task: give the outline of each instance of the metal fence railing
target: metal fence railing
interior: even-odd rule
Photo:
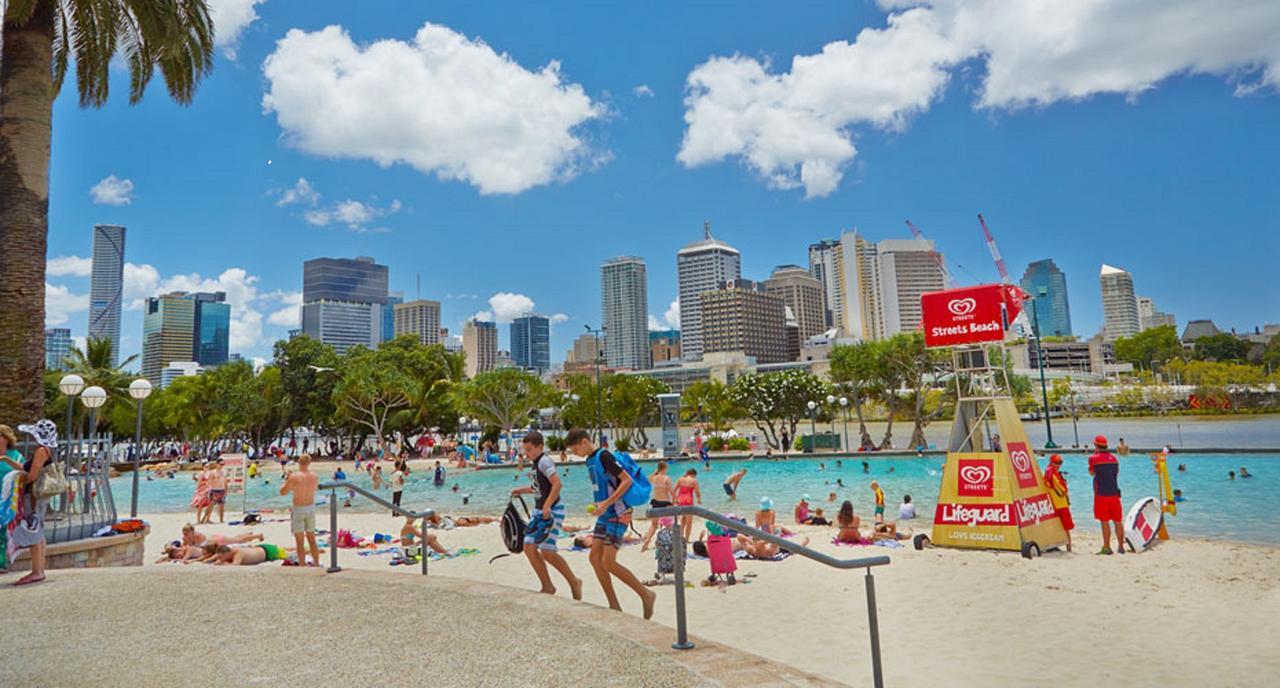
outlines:
[[[337,489],[349,489],[396,514],[422,521],[420,527],[423,535],[421,543],[421,575],[428,575],[429,547],[426,542],[427,538],[428,520],[436,515],[433,508],[418,512],[408,510],[389,502],[363,487],[347,481],[330,481],[319,484],[319,489],[329,491],[330,531],[329,542],[330,566],[325,570],[329,573],[335,573],[342,570],[337,560],[338,506]]]
[[[110,433],[92,440],[80,438],[68,442],[64,440],[53,454],[52,460],[62,468],[69,485],[67,493],[50,498],[45,521],[45,537],[48,545],[92,537],[99,529],[116,524],[117,512],[109,481],[110,459],[113,439]],[[25,457],[30,457],[37,446],[28,440],[20,443],[19,449]]]
[[[866,597],[874,687],[883,688],[883,681],[874,580],[871,568],[891,564],[890,558],[883,555],[844,560],[838,559],[826,554],[747,525],[700,506],[672,506],[646,510],[646,518],[676,517],[690,515],[707,520],[759,540],[767,541],[782,549],[837,569],[866,569],[865,580]],[[684,650],[691,649],[695,646],[688,640],[687,629],[684,578],[685,557],[678,517],[670,527],[675,555],[675,585],[677,625],[677,641],[673,645],[673,649]]]

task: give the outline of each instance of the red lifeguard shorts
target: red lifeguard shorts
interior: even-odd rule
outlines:
[[[1121,522],[1124,518],[1122,502],[1120,496],[1094,496],[1094,515],[1096,520]]]
[[[1074,521],[1069,507],[1063,507],[1055,510],[1055,513],[1058,517],[1064,529],[1070,531],[1074,529]]]

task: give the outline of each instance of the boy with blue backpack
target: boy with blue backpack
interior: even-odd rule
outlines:
[[[651,488],[647,478],[634,461],[624,453],[616,455],[595,446],[586,430],[574,428],[566,435],[565,444],[574,454],[585,459],[594,490],[594,503],[588,506],[588,512],[597,517],[594,529],[589,559],[608,601],[610,609],[622,611],[612,584],[614,576],[634,591],[641,598],[644,619],[652,617],[656,594],[645,587],[631,571],[617,562],[617,555],[626,531],[631,523],[633,508],[648,503]]]

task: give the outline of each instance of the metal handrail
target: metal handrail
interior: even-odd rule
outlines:
[[[388,501],[360,486],[345,480],[337,480],[319,484],[319,489],[330,491],[329,501],[330,513],[330,566],[325,570],[329,573],[335,573],[342,570],[337,561],[337,542],[338,522],[337,489],[349,489],[380,505],[396,514],[415,519],[421,519],[422,541],[420,545],[421,553],[422,575],[428,575],[427,519],[434,517],[436,512],[432,509],[416,512],[403,508]]]
[[[874,687],[883,688],[883,680],[874,581],[871,568],[891,564],[890,557],[882,555],[852,559],[839,559],[730,518],[701,506],[688,505],[648,509],[645,514],[646,518],[678,517],[688,515],[703,518],[759,540],[769,542],[785,550],[837,569],[866,568],[865,580]],[[684,580],[685,557],[680,526],[676,520],[670,527],[675,555],[675,577],[677,628],[677,641],[672,647],[679,650],[693,649],[694,645],[688,640],[687,631]]]

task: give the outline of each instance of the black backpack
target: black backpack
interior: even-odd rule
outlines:
[[[508,504],[500,520],[500,529],[503,542],[509,552],[497,555],[489,560],[491,564],[496,560],[522,551],[526,525],[530,515],[527,505],[522,496],[515,496]],[[516,506],[517,500],[523,509],[523,516]]]

